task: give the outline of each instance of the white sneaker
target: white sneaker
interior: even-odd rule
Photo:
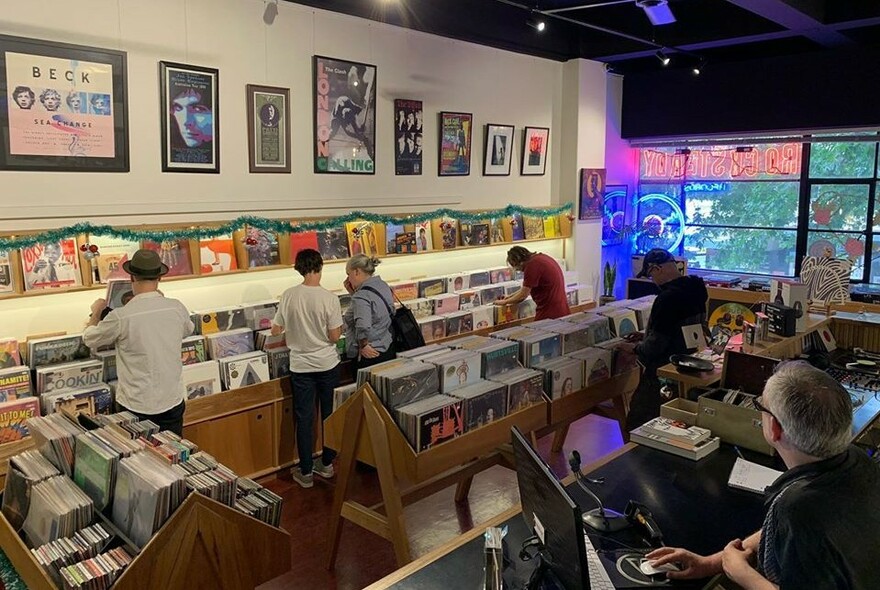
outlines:
[[[309,488],[313,487],[314,483],[313,478],[313,474],[303,474],[297,467],[291,470],[292,479],[302,487],[305,488]]]
[[[313,469],[313,473],[317,475],[326,479],[334,478],[335,472],[332,464],[328,465],[324,465],[321,459],[317,459],[314,464]]]

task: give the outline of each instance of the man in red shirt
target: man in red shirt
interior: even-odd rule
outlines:
[[[569,314],[570,312],[566,296],[564,276],[558,263],[552,258],[542,253],[534,253],[521,246],[515,246],[509,249],[506,263],[515,269],[524,272],[523,286],[515,293],[506,298],[498,299],[494,304],[499,305],[517,304],[531,295],[536,305],[536,320],[558,318]]]

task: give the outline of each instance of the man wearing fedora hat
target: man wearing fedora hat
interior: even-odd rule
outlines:
[[[92,349],[102,346],[116,345],[118,384],[116,392],[117,411],[130,411],[142,419],[148,419],[158,424],[162,430],[170,430],[181,436],[185,406],[185,390],[182,380],[181,341],[192,333],[194,326],[184,305],[177,300],[164,297],[158,289],[159,279],[170,270],[153,250],[140,249],[122,266],[131,277],[133,297],[126,305],[113,310],[102,319],[102,312],[108,303],[102,298],[92,304],[88,324],[83,333],[83,341]]]

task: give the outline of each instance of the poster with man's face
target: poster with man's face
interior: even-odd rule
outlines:
[[[163,110],[162,130],[163,140],[163,171],[202,172],[219,172],[219,137],[218,70],[165,62],[160,62]]]

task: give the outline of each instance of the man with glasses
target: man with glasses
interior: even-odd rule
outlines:
[[[685,326],[696,324],[704,325],[706,320],[706,305],[708,293],[702,278],[694,276],[681,276],[673,255],[662,249],[652,249],[644,257],[642,268],[636,278],[649,277],[661,290],[653,305],[643,339],[639,342],[640,334],[631,335],[632,348],[644,370],[631,402],[627,422],[627,430],[631,431],[659,415],[661,402],[660,385],[656,372],[658,368],[668,363],[671,355],[685,353],[688,349],[681,329]]]
[[[673,579],[705,578],[723,572],[744,589],[844,589],[863,590],[880,588],[880,560],[876,549],[880,546],[880,470],[862,450],[850,445],[852,414],[851,398],[844,388],[828,374],[800,361],[781,364],[765,386],[763,396],[755,400],[755,407],[761,411],[764,437],[776,450],[789,469],[765,490],[767,511],[762,529],[743,540],[733,540],[721,551],[707,558],[679,548],[661,548],[647,555],[655,566],[667,563],[680,563],[683,571],[666,574]]]

